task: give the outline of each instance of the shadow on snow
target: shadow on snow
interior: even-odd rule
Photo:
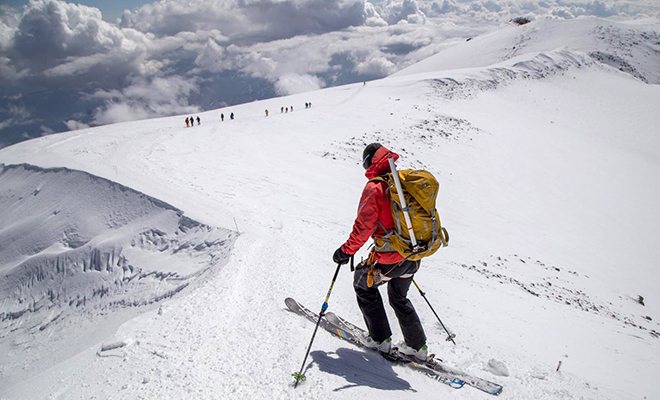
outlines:
[[[312,364],[316,363],[322,372],[334,374],[342,377],[351,383],[333,390],[338,391],[358,386],[368,386],[376,389],[385,390],[408,390],[415,391],[408,382],[398,377],[397,373],[393,369],[393,364],[384,359],[379,355],[374,352],[366,352],[345,348],[340,348],[335,352],[314,351],[310,353],[313,359]]]

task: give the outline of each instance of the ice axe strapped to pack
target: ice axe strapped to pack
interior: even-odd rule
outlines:
[[[387,175],[374,178],[369,181],[381,181],[387,183],[391,201],[392,213],[395,224],[394,229],[381,238],[375,238],[375,247],[377,252],[389,252],[396,251],[405,258],[411,260],[419,260],[433,254],[441,247],[446,247],[450,239],[447,230],[441,226],[441,222],[435,205],[439,190],[439,183],[431,173],[423,170],[407,170],[397,171],[393,158],[389,154],[388,159],[390,165],[391,173]]]

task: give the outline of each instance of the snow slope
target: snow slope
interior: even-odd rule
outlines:
[[[293,390],[290,374],[299,368],[314,325],[286,311],[282,300],[290,295],[313,309],[320,307],[334,271],[330,256],[348,235],[365,178],[358,162],[364,145],[377,140],[401,154],[400,167],[426,168],[443,184],[437,206],[451,237],[450,246],[424,262],[416,279],[446,324],[458,334],[456,347],[444,341],[444,332],[417,292],[409,293],[428,332],[430,349],[452,365],[504,385],[503,399],[617,399],[658,398],[660,386],[655,378],[660,371],[658,237],[660,185],[659,86],[601,63],[587,54],[596,49],[553,46],[573,40],[558,21],[536,24],[536,51],[506,57],[517,34],[494,39],[492,58],[481,63],[430,67],[382,80],[257,102],[201,114],[202,125],[185,129],[184,116],[119,124],[44,137],[0,150],[0,202],[16,208],[15,212],[0,212],[2,285],[18,261],[78,251],[56,234],[61,223],[96,244],[109,235],[108,247],[140,251],[146,269],[161,265],[129,242],[146,229],[160,229],[174,240],[178,219],[199,220],[194,238],[214,232],[229,241],[219,250],[224,263],[207,263],[206,273],[157,308],[107,309],[103,305],[70,307],[61,319],[42,315],[39,324],[19,317],[2,323],[1,353],[0,398],[279,398],[448,398],[483,399],[489,396],[468,387],[455,391],[411,370],[393,366],[319,331],[314,343],[305,384]],[[350,272],[344,267],[333,290],[329,309],[357,323],[362,321],[352,293]],[[3,286],[2,313],[21,309],[9,286]],[[104,221],[117,213],[126,221],[126,233],[118,235]],[[186,271],[191,263],[166,252],[157,259],[172,260],[174,271]],[[46,226],[24,240],[19,227],[32,224]],[[81,186],[89,189],[85,196],[65,201],[63,196]],[[592,32],[592,20],[578,20],[575,29]],[[219,113],[236,112],[237,120],[220,122]],[[63,213],[51,214],[71,201],[69,217]],[[280,107],[293,105],[295,112],[279,113]],[[128,219],[128,215],[144,212],[146,219]],[[498,376],[500,363],[507,367],[508,376]],[[128,200],[114,195],[119,191],[130,192]],[[46,303],[45,310],[59,310],[60,305]],[[62,185],[68,173],[76,178]],[[86,338],[82,344],[68,337]]]
[[[82,312],[95,313],[151,304],[172,296],[187,287],[193,279],[212,267],[223,264],[235,236],[228,230],[206,226],[183,216],[183,212],[165,203],[113,182],[82,172],[64,168],[46,169],[23,164],[15,166],[0,166],[0,227],[0,243],[3,243],[0,261],[0,302],[3,306],[0,316],[3,337],[47,331],[51,325]],[[56,361],[43,355],[45,347],[55,347],[56,358],[83,350],[80,336],[54,335],[51,341],[40,337],[28,341],[39,367]],[[7,383],[22,377],[20,370],[9,368],[2,371]],[[13,351],[4,360],[29,361],[25,354]]]
[[[656,19],[617,22],[595,18],[580,18],[567,20],[540,20],[521,26],[511,26],[471,40],[462,45],[450,48],[392,75],[399,76],[444,70],[486,67],[500,62],[535,53],[551,52],[563,49],[584,53],[599,61],[628,73],[646,82],[656,84],[660,83],[660,34],[657,30],[657,23]]]

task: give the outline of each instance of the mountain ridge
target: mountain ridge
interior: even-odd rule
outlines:
[[[328,335],[316,335],[305,384],[293,390],[290,374],[299,367],[312,327],[284,311],[283,299],[292,295],[311,307],[321,304],[333,271],[331,252],[347,238],[365,179],[359,161],[364,146],[376,140],[401,155],[399,167],[429,169],[442,184],[437,207],[452,239],[450,246],[424,262],[416,278],[449,329],[457,333],[456,346],[444,343],[444,332],[417,293],[409,293],[427,332],[429,348],[450,365],[505,385],[504,394],[516,398],[633,399],[660,393],[653,377],[660,371],[657,334],[660,315],[655,231],[660,218],[655,202],[660,195],[657,133],[659,89],[598,61],[585,52],[561,47],[546,51],[529,52],[492,64],[460,69],[426,71],[200,113],[202,124],[186,129],[183,116],[111,125],[32,140],[0,150],[0,160],[6,164],[30,163],[40,168],[65,167],[93,174],[170,204],[204,226],[218,227],[218,232],[240,231],[223,261],[209,268],[194,284],[153,307],[128,307],[132,318],[118,323],[89,307],[84,318],[42,318],[27,332],[7,329],[0,340],[0,376],[12,384],[0,387],[0,397],[139,398],[325,398],[361,399],[367,396],[395,399],[455,394],[424,377],[365,357]],[[331,310],[359,324],[350,273],[344,267],[338,277],[329,303]],[[155,264],[166,282],[183,267],[166,251]],[[91,323],[100,331],[62,357],[65,339],[82,336]],[[109,215],[102,207],[92,207],[94,196],[112,198],[95,189],[84,204],[91,206],[80,219]],[[384,391],[379,371],[398,376],[413,391],[396,387]],[[24,212],[7,215],[8,226],[28,220],[31,214]],[[144,243],[161,255],[156,228]],[[511,376],[494,376],[488,364],[505,365]],[[483,394],[467,388],[455,393],[469,399],[483,398]],[[388,310],[396,341],[402,339],[392,312]],[[237,119],[221,121],[219,113],[235,112]],[[17,180],[15,185],[28,195],[35,190]],[[295,112],[277,113],[280,107],[293,105]],[[258,356],[259,362],[243,361],[246,354]],[[512,46],[501,38],[497,49]],[[0,200],[9,198],[1,185]],[[193,234],[196,245],[206,243]]]

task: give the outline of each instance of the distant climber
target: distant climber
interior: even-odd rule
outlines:
[[[201,125],[201,121],[199,116],[197,116],[197,119],[196,117],[198,125]]]

